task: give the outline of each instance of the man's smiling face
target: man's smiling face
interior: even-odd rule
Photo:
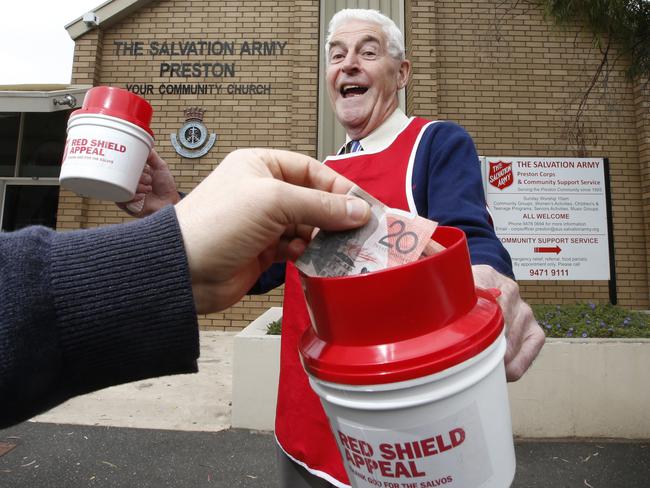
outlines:
[[[330,41],[326,79],[329,96],[337,118],[351,138],[357,140],[365,137],[382,124],[392,113],[398,105],[397,91],[406,84],[410,70],[409,62],[396,60],[388,53],[386,36],[380,25],[372,22],[353,20],[345,23],[334,32]]]

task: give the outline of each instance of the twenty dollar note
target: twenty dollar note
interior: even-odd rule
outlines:
[[[411,262],[419,259],[437,226],[436,222],[399,210],[390,208],[355,185],[347,194],[366,200],[371,208],[371,216],[367,224],[359,228],[346,231],[319,231],[304,253],[296,262],[296,266],[308,276],[343,276],[361,274]]]

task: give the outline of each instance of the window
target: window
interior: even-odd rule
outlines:
[[[20,122],[20,113],[0,113],[0,177],[10,177],[14,176],[14,170],[17,158],[17,152]]]
[[[17,230],[30,225],[43,225],[55,228],[59,190],[58,177],[65,143],[67,120],[71,111],[65,110],[53,112],[0,113],[0,230],[5,231]]]
[[[47,113],[23,113],[24,121],[21,145],[21,155],[18,176],[31,177],[53,177],[58,178],[65,143],[68,111]]]
[[[58,185],[50,185],[16,184],[4,183],[4,199],[2,210],[2,231],[10,231],[17,230],[30,225],[43,225],[48,227],[55,228],[59,189]]]

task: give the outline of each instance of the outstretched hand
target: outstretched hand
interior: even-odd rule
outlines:
[[[511,279],[499,273],[489,265],[473,265],[472,270],[476,286],[487,289],[494,288],[500,290],[501,294],[497,300],[502,309],[505,322],[507,347],[505,357],[506,376],[508,381],[515,381],[521,378],[539,353],[545,341],[545,335],[535,318],[530,306],[521,299],[517,283]]]
[[[315,227],[331,230],[342,230],[360,226],[368,220],[370,214],[369,205],[359,198],[343,195],[352,187],[353,183],[310,157],[286,151],[262,149],[242,149],[229,154],[218,167],[176,206],[176,212],[186,248],[196,306],[199,314],[223,309],[237,302],[252,286],[262,272],[276,260],[294,260],[304,252]]]

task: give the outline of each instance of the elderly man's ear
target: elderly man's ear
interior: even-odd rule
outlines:
[[[407,60],[401,61],[401,62],[398,74],[398,88],[401,89],[405,87],[409,79],[411,70],[411,63]]]

